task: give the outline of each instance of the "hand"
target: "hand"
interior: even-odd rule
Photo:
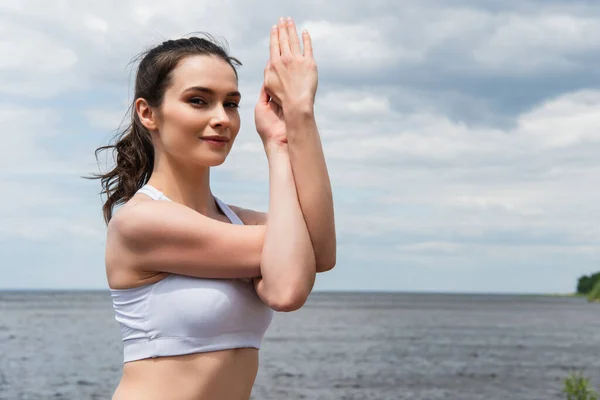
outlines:
[[[286,128],[283,118],[283,112],[281,106],[274,102],[266,92],[264,85],[261,88],[260,95],[254,111],[256,128],[261,138],[264,146],[265,145],[270,142],[277,144],[283,144],[287,143]]]
[[[310,36],[306,30],[302,35],[304,52],[302,52],[295,24],[291,18],[287,20],[281,18],[278,25],[272,27],[270,39],[270,59],[265,70],[264,79],[265,92],[279,105],[285,110],[300,107],[313,106],[318,84],[318,73],[316,63],[313,57],[312,44]]]

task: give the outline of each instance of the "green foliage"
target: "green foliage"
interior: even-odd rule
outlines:
[[[589,379],[584,376],[581,372],[572,372],[564,381],[564,387],[563,391],[567,396],[567,400],[599,400],[599,395],[590,386]]]
[[[587,276],[580,277],[578,282],[577,289],[577,293],[585,295],[589,294],[600,281],[600,272]]]
[[[590,292],[588,295],[588,300],[591,302],[600,302],[600,282],[598,282]]]

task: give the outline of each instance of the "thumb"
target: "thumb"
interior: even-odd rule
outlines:
[[[266,88],[263,83],[263,89],[267,97],[269,102],[273,102],[275,103],[279,106],[281,106],[281,102],[277,96],[276,96],[267,88]]]

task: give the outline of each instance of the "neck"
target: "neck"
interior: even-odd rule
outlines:
[[[171,200],[186,206],[206,216],[212,217],[221,214],[216,204],[210,188],[210,168],[193,166],[175,165],[170,160],[162,159],[155,159],[154,169],[148,183],[162,192]]]

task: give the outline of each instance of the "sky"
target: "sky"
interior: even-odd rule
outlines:
[[[0,7],[0,124],[2,128],[0,167],[0,289],[107,289],[104,267],[105,228],[99,182],[80,178],[110,168],[111,161],[104,152],[97,163],[93,150],[108,143],[127,117],[135,71],[134,56],[163,41],[206,31],[227,41],[231,54],[240,59],[241,131],[227,162],[211,171],[212,192],[227,203],[266,211],[268,203],[267,162],[253,122],[253,113],[268,56],[269,27],[281,16],[293,16],[299,28],[309,29],[320,74],[315,110],[333,187],[338,241],[338,263],[333,271],[318,275],[315,290],[499,293],[573,293],[578,277],[600,270],[600,93],[600,3],[595,1],[521,0],[328,1],[156,0],[1,0]]]

